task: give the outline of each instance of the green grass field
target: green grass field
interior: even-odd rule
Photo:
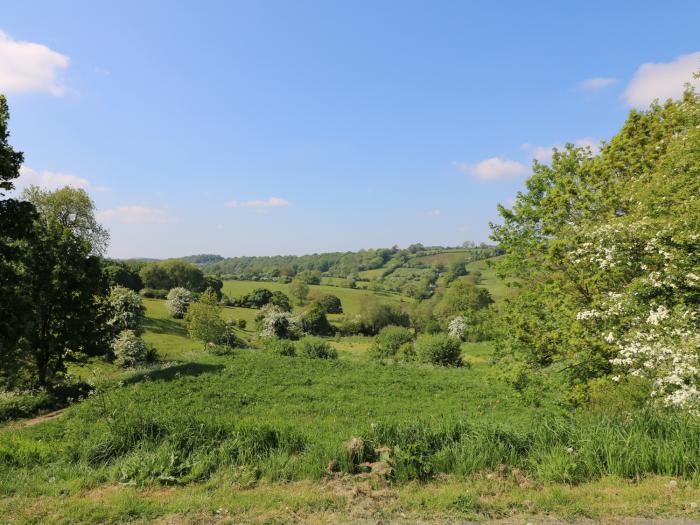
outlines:
[[[408,304],[413,301],[411,299],[397,294],[378,292],[373,292],[365,290],[323,285],[310,285],[309,299],[312,300],[314,296],[329,294],[335,295],[340,298],[343,308],[345,314],[353,315],[360,312],[363,302],[372,299],[376,299],[387,302],[399,302]],[[266,288],[272,291],[281,291],[288,294],[289,285],[284,283],[234,280],[229,280],[224,282],[223,292],[232,297],[239,297],[252,291],[257,288]]]
[[[448,369],[423,365],[379,364],[369,359],[370,338],[356,337],[332,340],[340,355],[338,360],[312,360],[301,357],[281,357],[262,350],[241,349],[228,356],[211,356],[186,335],[183,322],[168,317],[162,301],[148,300],[145,340],[159,349],[161,365],[125,372],[105,362],[94,362],[72,371],[102,377],[98,393],[68,409],[62,417],[26,428],[6,427],[0,435],[0,513],[5,523],[206,523],[238,519],[255,523],[326,523],[371,518],[436,520],[526,516],[548,514],[568,518],[658,514],[699,517],[688,502],[700,499],[695,473],[700,471],[700,428],[697,423],[647,416],[630,419],[573,417],[556,404],[556,391],[540,396],[536,404],[526,402],[504,382],[499,369],[491,364],[492,347],[489,343],[463,344],[463,357],[472,366]],[[365,440],[360,455],[394,470],[389,478],[362,473],[345,446],[354,436]],[[376,446],[391,451],[385,459],[371,457]],[[245,309],[225,309],[225,315],[239,318]],[[654,421],[655,434],[648,434],[648,421]],[[679,480],[669,492],[670,475]],[[329,464],[339,471],[328,475]]]
[[[435,254],[415,257],[411,261],[431,265],[441,263],[447,266],[451,263],[463,259],[471,251],[466,249],[454,249]]]

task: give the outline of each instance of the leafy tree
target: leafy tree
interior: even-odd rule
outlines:
[[[285,311],[292,311],[292,306],[289,297],[281,291],[273,291],[268,303],[274,305]]]
[[[121,286],[137,292],[144,288],[140,275],[135,269],[131,268],[124,264],[120,264],[115,261],[106,261],[106,266],[104,266],[103,271],[109,283],[110,287],[117,286]]]
[[[8,141],[9,137],[8,121],[9,117],[9,110],[5,97],[0,94],[0,385],[12,386],[18,379],[18,369],[22,364],[22,354],[17,345],[24,332],[26,320],[30,316],[31,309],[22,285],[23,275],[21,263],[26,256],[26,246],[34,240],[35,230],[33,224],[37,216],[35,209],[30,203],[10,198],[5,198],[6,192],[14,189],[14,181],[18,176],[24,158],[22,153],[14,150]]]
[[[110,292],[106,299],[109,312],[109,317],[107,324],[116,332],[120,332],[124,330],[130,330],[139,335],[141,332],[143,323],[145,319],[145,309],[141,296],[132,290],[120,286],[116,286],[111,288]]]
[[[177,287],[170,290],[167,296],[166,307],[170,315],[175,318],[180,319],[184,318],[193,299],[192,293],[186,289],[181,287]]]
[[[303,305],[309,293],[309,288],[307,284],[303,281],[299,279],[295,279],[290,283],[289,288],[289,293],[292,297],[296,299],[299,305]]]
[[[333,314],[339,314],[343,313],[342,304],[340,298],[334,295],[330,294],[324,294],[313,301],[320,305],[324,309],[326,313]]]
[[[105,351],[104,332],[99,297],[105,290],[99,259],[91,254],[92,246],[85,240],[77,237],[69,230],[50,217],[45,221],[38,221],[36,225],[36,237],[29,246],[24,268],[25,274],[22,285],[30,306],[30,316],[23,322],[26,328],[24,347],[31,360],[31,367],[35,370],[38,384],[47,387],[65,371],[65,359],[72,353],[97,354]]]
[[[305,270],[296,275],[296,279],[306,284],[311,285],[316,285],[320,284],[321,280],[321,272],[314,270]]]
[[[191,264],[178,260],[168,260],[158,264],[163,268],[168,275],[172,287],[182,287],[194,292],[202,292],[208,286],[202,270]]]
[[[140,271],[139,274],[145,288],[160,290],[165,289],[170,289],[174,287],[172,280],[166,269],[157,263],[150,263],[143,266]]]
[[[326,316],[325,308],[318,304],[313,304],[302,314],[301,321],[304,332],[312,335],[323,336],[332,335],[334,331],[332,326]]]
[[[77,237],[86,241],[91,248],[92,255],[103,255],[109,243],[109,232],[96,221],[95,214],[95,205],[85,190],[67,187],[53,191],[43,189],[32,185],[25,189],[22,194],[23,199],[33,204],[42,216],[50,218],[69,230]]]
[[[388,303],[384,303],[374,300],[369,300],[362,304],[359,323],[361,332],[366,335],[375,335],[383,328],[390,325],[403,326],[409,326],[409,317],[407,313],[403,311],[399,305]]]
[[[221,308],[215,293],[212,291],[206,291],[200,296],[199,300],[190,305],[185,318],[189,335],[193,338],[201,341],[206,349],[207,344],[218,344],[224,340],[227,330],[227,326],[225,322],[221,317]]]
[[[695,280],[700,274],[699,244],[700,214],[700,97],[689,89],[681,100],[655,104],[645,111],[631,111],[620,132],[604,145],[599,155],[571,145],[553,155],[551,165],[535,164],[525,192],[518,194],[513,208],[499,208],[503,223],[492,226],[492,236],[507,251],[497,269],[521,284],[517,298],[507,305],[498,351],[536,369],[555,364],[568,375],[573,397],[585,399],[588,382],[602,376],[646,378],[655,396],[663,404],[695,410],[700,406],[700,374],[691,371],[697,370],[700,324],[700,294]]]

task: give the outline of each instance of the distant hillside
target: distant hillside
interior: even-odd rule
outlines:
[[[193,264],[201,265],[206,264],[219,262],[225,260],[221,255],[213,254],[199,254],[197,255],[193,255],[181,257],[178,257],[179,260]]]

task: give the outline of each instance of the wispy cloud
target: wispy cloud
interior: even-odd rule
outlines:
[[[700,80],[693,79],[693,75],[700,67],[700,51],[682,55],[667,63],[646,63],[640,66],[624,92],[623,96],[629,106],[639,108],[648,106],[654,99],[658,99],[662,102],[669,98],[676,99],[682,95],[685,83],[690,83],[696,87],[700,87]]]
[[[454,161],[453,165],[461,172],[478,178],[482,180],[489,181],[507,180],[527,175],[531,170],[526,165],[516,161],[499,157],[493,157],[484,160],[476,164],[468,164]]]
[[[137,205],[128,205],[102,211],[97,214],[98,220],[106,222],[117,222],[125,224],[165,224],[173,221],[164,210]]]
[[[50,171],[46,170],[39,172],[23,165],[20,169],[20,176],[16,182],[15,187],[20,190],[28,186],[33,185],[41,187],[45,189],[53,190],[67,186],[75,188],[87,189],[90,184],[87,179],[68,173]]]
[[[599,90],[610,86],[618,83],[618,79],[611,77],[594,77],[585,79],[579,83],[579,88],[585,91],[589,91],[590,92]]]
[[[527,153],[529,157],[536,160],[541,163],[550,163],[554,148],[560,150],[564,148],[564,144],[556,144],[548,146],[537,146],[527,143],[520,147]],[[578,147],[588,147],[594,155],[598,154],[600,150],[600,140],[590,137],[584,137],[571,142]]]
[[[41,44],[15,40],[4,32],[0,30],[0,92],[11,93],[45,92],[58,97],[65,95],[66,89],[58,77],[59,71],[67,68],[70,61],[68,57]]]
[[[425,217],[436,217],[441,215],[441,210],[439,209],[435,209],[424,212],[421,215]]]
[[[271,197],[264,200],[260,199],[243,201],[232,200],[225,203],[225,206],[231,208],[252,208],[263,209],[286,206],[290,204],[286,199],[278,197]]]

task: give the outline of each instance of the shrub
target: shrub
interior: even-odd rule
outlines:
[[[280,291],[274,291],[270,298],[269,303],[278,307],[282,310],[287,311],[292,311],[292,306],[289,297]]]
[[[115,363],[120,366],[126,368],[135,366],[139,364],[154,361],[156,356],[155,350],[147,346],[143,340],[132,330],[123,330],[120,334],[114,341],[112,345],[112,349],[115,356]]]
[[[408,362],[412,362],[416,360],[416,352],[415,347],[413,342],[407,342],[402,344],[397,353],[395,357],[397,361]]]
[[[238,324],[239,329],[244,330],[246,330],[245,329],[247,325],[247,321],[244,319],[239,319],[237,324]]]
[[[350,317],[346,315],[339,323],[337,327],[338,332],[344,336],[348,336],[357,335],[362,333],[362,326],[361,317],[357,315]]]
[[[166,307],[170,315],[175,318],[180,319],[184,318],[193,299],[192,293],[188,290],[179,286],[178,288],[174,288],[169,291],[167,297]]]
[[[336,296],[331,294],[327,294],[316,298],[314,302],[322,307],[326,313],[331,314],[339,314],[343,313],[342,305],[341,300]]]
[[[311,336],[307,336],[297,342],[297,349],[300,354],[308,358],[321,359],[337,359],[337,351],[326,341],[320,338]]]
[[[281,310],[280,308],[273,305],[266,305],[256,317],[261,337],[273,337],[291,339],[297,339],[303,335],[303,329],[300,316],[287,312]]]
[[[415,344],[416,358],[422,362],[442,366],[460,366],[462,365],[460,340],[449,337],[444,334],[425,334],[419,336]]]
[[[144,288],[139,292],[142,297],[156,299],[166,299],[168,294],[168,290],[162,289]]]
[[[361,332],[366,335],[375,335],[383,328],[390,325],[405,326],[409,326],[409,317],[407,313],[403,311],[399,305],[372,301],[364,304],[360,316]]]
[[[106,323],[113,328],[116,332],[120,332],[124,330],[132,330],[138,334],[141,332],[143,322],[145,319],[145,310],[141,296],[135,292],[123,286],[113,286],[106,300],[109,311],[109,318]]]
[[[413,335],[408,328],[391,325],[381,329],[379,333],[375,338],[374,343],[371,349],[371,353],[374,358],[379,359],[392,358],[396,356],[400,349],[404,344],[411,343],[413,339]]]
[[[318,304],[314,304],[303,313],[301,319],[302,327],[304,332],[313,335],[327,336],[333,334],[334,330],[327,318],[324,308]]]
[[[284,356],[295,356],[296,354],[295,346],[293,342],[289,340],[285,339],[271,338],[266,338],[264,341],[264,345],[265,349],[279,355]]]
[[[249,308],[261,308],[268,304],[273,297],[273,292],[264,288],[257,288],[240,298],[240,305]]]

